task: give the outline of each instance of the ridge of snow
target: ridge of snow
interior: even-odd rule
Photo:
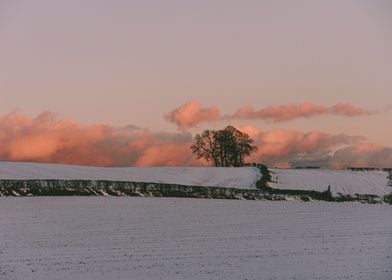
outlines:
[[[252,167],[235,168],[235,167],[216,168],[206,167],[94,167],[71,165],[21,162],[0,162],[0,180],[24,180],[39,179],[76,180],[93,180],[126,181],[174,184],[198,186],[233,187],[233,188],[254,189],[257,181],[261,178],[261,174],[258,168]]]

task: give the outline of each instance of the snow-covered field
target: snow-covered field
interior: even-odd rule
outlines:
[[[254,167],[232,168],[194,167],[160,167],[138,168],[125,167],[109,168],[54,164],[7,162],[0,162],[0,179],[48,179],[71,180],[93,180],[126,181],[175,184],[197,186],[228,187],[248,189],[254,189],[256,183],[261,177],[260,170]],[[269,186],[273,188],[326,191],[329,185],[334,196],[340,193],[344,195],[371,194],[381,197],[392,192],[392,187],[388,185],[387,172],[377,171],[362,171],[315,169],[270,169],[273,181]]]
[[[387,280],[392,279],[392,211],[389,205],[367,205],[357,203],[289,202],[247,201],[157,198],[67,197],[34,197],[30,198],[0,198],[0,280],[19,280],[30,279],[53,280],[162,279],[178,280],[195,279],[302,279],[358,279]]]
[[[318,169],[270,169],[274,183],[269,183],[270,188],[271,187],[282,189],[294,189],[307,190],[326,191],[330,185],[332,194],[335,196],[339,193],[346,195],[365,194],[373,194],[381,197],[392,192],[392,187],[388,185],[387,172],[379,171],[362,171],[340,170]]]
[[[15,162],[0,162],[0,179],[18,179],[22,180],[33,179],[48,179],[71,180],[93,180],[126,181],[176,184],[196,186],[210,186],[223,187],[246,188],[244,189],[255,188],[256,183],[261,177],[260,171],[256,168],[252,167],[238,168],[222,168],[200,167],[160,167],[138,168],[123,167],[109,168],[54,164],[29,163]]]

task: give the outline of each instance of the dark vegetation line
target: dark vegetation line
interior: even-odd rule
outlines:
[[[152,183],[138,182],[108,181],[78,180],[0,180],[0,195],[5,196],[71,196],[75,195],[82,196],[100,196],[104,195],[119,196],[140,196],[163,197],[178,197],[201,198],[230,199],[267,200],[284,200],[283,196],[271,194],[260,190],[214,187],[192,186],[173,184]]]

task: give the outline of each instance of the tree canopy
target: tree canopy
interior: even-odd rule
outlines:
[[[203,158],[207,161],[212,163],[216,166],[227,167],[232,166],[236,167],[243,166],[245,158],[258,150],[256,146],[252,145],[254,140],[250,138],[248,134],[242,132],[232,126],[228,126],[222,130],[204,130],[201,134],[197,134],[194,139],[191,149],[198,159]]]

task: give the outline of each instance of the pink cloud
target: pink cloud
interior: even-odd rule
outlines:
[[[353,117],[358,116],[367,115],[371,114],[371,112],[362,108],[356,107],[349,103],[339,103],[329,108],[329,113],[332,114],[340,115],[349,117]]]
[[[201,123],[209,123],[219,121],[248,120],[260,120],[276,122],[284,122],[302,118],[308,118],[326,115],[335,116],[354,117],[368,115],[374,113],[362,108],[353,105],[349,103],[339,103],[332,106],[327,106],[308,102],[300,103],[293,103],[284,105],[272,106],[268,106],[257,110],[249,106],[245,106],[238,109],[233,115],[221,116],[218,107],[201,108],[200,103],[196,101],[191,101],[171,111],[164,116],[166,120],[177,125],[178,129],[181,131],[186,131],[190,128],[198,126]]]
[[[323,166],[328,164],[324,161],[332,155],[335,150],[364,141],[362,137],[354,136],[350,136],[342,134],[334,135],[326,133],[314,131],[305,133],[298,131],[274,130],[265,132],[261,131],[256,135],[252,135],[255,141],[255,145],[259,147],[259,151],[249,159],[250,161],[263,162],[275,166],[292,166],[294,163],[310,161],[323,161]]]
[[[306,102],[299,104],[295,103],[277,106],[269,106],[256,110],[251,107],[243,107],[239,109],[231,116],[228,117],[231,119],[257,119],[276,122],[281,122],[288,121],[300,118],[308,118],[323,115],[338,115],[348,117],[352,117],[366,115],[370,114],[370,112],[362,108],[360,108],[348,103],[339,103],[333,106],[328,107],[328,106]]]
[[[190,147],[193,136],[189,133],[155,133],[148,130],[131,126],[120,128],[101,124],[83,125],[70,120],[59,120],[53,113],[44,112],[34,118],[16,113],[10,113],[0,118],[0,160],[45,162],[102,166],[196,166],[207,165],[204,161],[194,159]],[[265,163],[270,166],[288,167],[293,165],[314,162],[321,166],[330,166],[336,168],[342,168],[348,166],[367,166],[390,167],[392,160],[392,148],[365,143],[363,137],[340,134],[330,134],[316,131],[306,132],[281,130],[263,131],[250,125],[239,128],[250,135],[255,141],[255,145],[259,147],[259,151],[251,156],[248,161]]]
[[[200,165],[204,163],[193,159],[189,148],[192,138],[190,134],[184,133],[154,133],[147,130],[133,127],[119,128],[101,124],[89,125],[82,125],[70,120],[57,120],[54,114],[45,112],[35,118],[31,118],[22,114],[12,113],[0,118],[0,160],[46,162],[102,166],[139,166],[162,165]]]
[[[173,110],[165,115],[165,119],[170,122],[175,123],[181,131],[185,131],[190,128],[197,126],[200,122],[212,122],[216,121],[220,119],[220,113],[218,107],[201,108],[200,103],[196,101],[191,101]]]
[[[334,168],[343,168],[348,166],[357,167],[367,167],[392,168],[392,148],[368,143],[361,143],[356,145],[344,148],[336,151],[330,160],[329,165]]]
[[[392,148],[364,142],[366,139],[360,136],[351,136],[343,134],[330,134],[322,132],[312,131],[307,133],[296,131],[276,130],[264,132],[250,126],[241,128],[245,132],[249,133],[255,141],[255,145],[259,147],[259,151],[250,157],[248,161],[255,162],[263,162],[270,166],[283,167],[289,167],[307,165],[312,165],[322,167],[328,167],[338,169],[349,167],[367,167],[392,168]]]

